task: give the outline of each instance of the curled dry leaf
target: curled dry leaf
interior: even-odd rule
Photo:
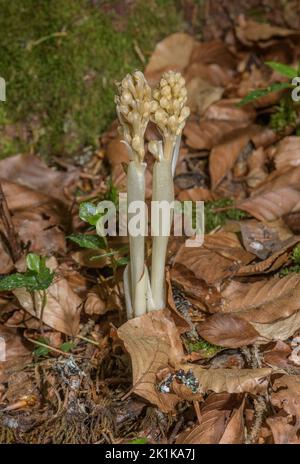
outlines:
[[[58,277],[54,279],[54,283],[46,290],[47,294],[46,304],[42,314],[42,318],[43,322],[53,329],[71,336],[74,336],[78,332],[80,313],[82,302],[81,298],[71,289],[66,279]],[[42,296],[39,292],[35,292],[33,296],[23,288],[13,290],[13,292],[18,299],[22,307],[33,316],[41,318]],[[55,271],[57,264],[55,258],[50,258],[47,262],[48,267]]]
[[[290,252],[293,248],[300,240],[300,236],[293,236],[284,241],[281,241],[278,239],[274,242],[272,238],[270,242],[268,242],[271,248],[273,246],[276,251],[270,256],[266,259],[257,263],[250,264],[245,266],[241,266],[237,273],[237,275],[243,276],[257,274],[272,272],[279,269],[284,264],[288,261]],[[258,249],[258,244],[263,243],[259,240],[250,243],[249,249],[253,248],[253,244],[257,244]],[[261,251],[259,252],[263,252],[263,245]]]
[[[123,340],[125,347],[131,356],[133,376],[133,391],[159,407],[162,411],[167,412],[172,411],[180,399],[177,395],[160,393],[157,388],[157,379],[156,374],[163,369],[175,364],[184,356],[182,345],[177,329],[167,310],[160,310],[151,312],[138,318],[132,319],[127,322],[118,329],[118,335]]]
[[[205,235],[204,242],[201,247],[187,247],[183,243],[176,256],[174,262],[174,267],[179,264],[188,270],[193,272],[194,276],[199,279],[203,280],[209,285],[213,285],[221,281],[225,278],[234,275],[242,264],[246,264],[253,260],[254,256],[250,253],[243,249],[238,239],[236,234],[229,232],[219,231],[211,235]]]

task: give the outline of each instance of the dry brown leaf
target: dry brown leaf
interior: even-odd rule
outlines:
[[[219,443],[220,444],[244,444],[245,432],[244,419],[243,415],[244,411],[244,400],[238,409],[234,411],[231,418]]]
[[[288,417],[274,416],[275,417],[268,418],[266,422],[269,426],[272,432],[275,444],[300,444],[300,439],[298,435],[298,431],[296,427],[291,424]]]
[[[211,64],[215,63],[222,67],[222,68],[235,70],[236,66],[236,58],[225,43],[221,41],[215,40],[216,41],[202,42],[195,42],[194,45],[190,60],[190,63],[196,63]]]
[[[209,168],[211,179],[212,189],[215,189],[232,168],[243,150],[247,147],[248,143],[252,142],[256,148],[269,144],[277,136],[274,132],[267,128],[263,128],[256,125],[251,125],[251,126],[239,128],[231,132],[224,137],[219,144],[214,146],[211,152],[209,162]],[[248,156],[250,157],[251,149]]]
[[[237,105],[240,99],[223,99],[218,102],[213,104],[207,109],[205,113],[204,118],[210,120],[215,120],[230,121],[248,124],[254,122],[256,115],[255,109],[251,108],[240,107]]]
[[[203,120],[199,123],[191,120],[189,120],[185,126],[183,133],[186,137],[186,142],[189,147],[196,149],[202,150],[206,149],[210,149],[219,143],[228,134],[237,129],[246,127],[249,123],[240,122],[236,122],[225,120]]]
[[[300,278],[299,274],[293,273],[281,278],[277,277],[250,283],[231,282],[222,293],[223,299],[223,303],[221,307],[221,312],[234,314],[250,322],[255,322],[265,324],[289,317],[300,309],[299,297],[300,295]]]
[[[237,395],[231,395],[227,393],[220,393],[216,394],[214,393],[208,396],[201,409],[201,423],[188,432],[183,432],[176,438],[176,444],[218,444],[220,441],[224,432],[228,421],[235,403],[237,402]]]
[[[101,298],[97,292],[89,292],[87,295],[86,302],[85,300],[84,308],[85,312],[89,315],[95,315],[93,314],[101,315],[105,314],[108,310],[106,301]]]
[[[267,23],[259,23],[251,19],[245,19],[244,17],[240,17],[239,25],[236,26],[236,32],[237,36],[241,42],[245,45],[252,46],[253,43],[264,42],[276,37],[288,37],[294,35],[299,35],[300,32],[271,25]]]
[[[290,136],[286,137],[278,143],[274,156],[276,169],[279,170],[284,169],[288,167],[295,167],[300,165],[300,137],[296,136]]]
[[[132,319],[121,326],[118,330],[119,337],[123,340],[124,344],[132,359],[133,381],[133,391],[159,407],[162,411],[167,412],[172,411],[180,399],[177,395],[171,393],[167,394],[160,393],[156,387],[157,383],[157,379],[156,374],[163,369],[168,367],[170,363],[174,365],[184,356],[182,345],[176,326],[166,310],[151,312],[138,318]]]
[[[210,201],[214,199],[214,198],[211,192],[207,189],[200,187],[198,188],[187,189],[185,190],[180,192],[177,198],[180,201]]]
[[[247,220],[249,221],[244,221],[240,224],[240,228],[242,236],[243,243],[247,251],[255,254],[258,258],[262,259],[266,259],[272,252],[276,251],[281,248],[278,244],[279,240],[278,231],[274,228],[269,227],[265,224],[254,220]]]
[[[186,371],[192,369],[194,375],[199,380],[200,390],[202,392],[212,391],[216,393],[226,392],[231,393],[241,393],[246,392],[257,393],[261,393],[265,391],[268,384],[267,378],[272,372],[272,368],[244,369],[205,369],[200,366],[191,364],[183,364],[179,367]]]
[[[0,161],[0,176],[7,181],[13,182],[25,187],[32,189],[39,193],[56,199],[65,203],[69,203],[70,201],[64,194],[65,188],[67,188],[79,178],[79,169],[70,165],[67,171],[58,171],[50,168],[39,158],[33,155],[18,155],[6,158]],[[29,206],[24,201],[24,206]]]
[[[145,69],[145,75],[147,79],[152,84],[156,83],[161,76],[162,73],[168,70],[182,71],[188,64],[191,56],[194,45],[194,38],[188,34],[179,32],[171,35],[157,44]]]
[[[53,329],[71,336],[78,334],[80,313],[82,304],[82,300],[77,294],[73,292],[66,279],[57,277],[52,285],[47,290],[47,299],[45,307],[43,311],[42,318],[43,322]],[[40,318],[41,314],[42,299],[42,295],[35,291],[35,304],[33,303],[33,299],[30,293],[23,288],[14,289],[13,293],[18,299],[22,307],[33,316]],[[55,258],[50,258],[47,262],[48,267],[54,270],[58,267]]]
[[[107,256],[107,251],[103,249],[82,249],[82,250],[72,253],[72,258],[79,264],[84,267],[95,268],[102,268],[111,265],[111,257]]]
[[[0,324],[0,383],[6,382],[14,371],[21,369],[26,362],[30,360],[31,355],[30,351],[24,342],[24,340],[18,333],[16,329],[7,328]],[[5,353],[5,361],[3,361],[3,356]]]
[[[204,322],[200,322],[197,327],[197,330],[201,337],[213,344],[226,347],[235,348],[248,345],[257,342],[260,337],[259,334],[250,323],[236,316],[228,314],[214,314],[206,319]]]
[[[243,249],[238,239],[236,234],[229,232],[219,231],[211,235],[205,235],[204,244],[200,247],[187,247],[183,244],[176,256],[174,262],[174,267],[178,264],[193,272],[196,278],[203,280],[209,285],[213,285],[227,277],[234,275],[242,264],[249,263],[255,256]]]
[[[267,191],[259,195],[251,197],[236,204],[236,207],[245,211],[254,217],[262,221],[272,221],[281,217],[289,213],[292,213],[300,210],[300,191],[292,187],[284,187],[271,191]]]
[[[214,86],[200,77],[193,77],[187,84],[187,104],[192,112],[197,112],[200,116],[208,109],[210,105],[217,101],[219,101],[222,96],[224,89],[221,87]]]
[[[251,323],[260,335],[265,338],[271,340],[286,340],[294,334],[300,327],[300,313],[299,311],[284,319],[280,319],[274,322],[268,324],[264,323],[257,323],[253,322]]]
[[[223,68],[217,64],[205,64],[198,62],[196,62],[190,65],[189,65],[184,74],[185,79],[188,84],[193,78],[199,77],[210,83],[211,85],[219,87],[226,87],[231,81],[233,76],[233,72],[227,69]]]

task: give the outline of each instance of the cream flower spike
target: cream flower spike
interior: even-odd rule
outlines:
[[[185,104],[187,100],[187,92],[184,79],[180,73],[170,71],[165,73],[164,73],[157,87],[153,92],[153,100],[151,104],[151,119],[158,127],[164,139],[164,152],[166,159],[170,159],[172,156],[177,137],[180,137],[186,121],[190,113],[189,108]]]
[[[118,94],[115,98],[117,112],[120,123],[120,133],[129,149],[129,153],[131,160],[142,162],[145,156],[144,141],[144,134],[150,118],[151,102],[152,98],[151,89],[147,83],[143,73],[139,71],[135,71],[132,75],[128,74],[121,82],[117,84],[118,90]]]

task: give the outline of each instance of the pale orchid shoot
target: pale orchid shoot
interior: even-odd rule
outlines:
[[[144,136],[147,125],[150,119],[156,124],[162,136],[162,140],[154,140],[149,143],[149,150],[155,158],[153,173],[152,205],[161,202],[168,203],[169,207],[167,230],[163,230],[161,220],[156,221],[151,227],[153,237],[152,246],[151,279],[145,264],[145,244],[144,235],[133,236],[129,227],[130,263],[124,271],[124,288],[128,318],[139,316],[149,311],[163,309],[166,305],[165,276],[165,263],[172,219],[172,206],[174,199],[173,177],[178,156],[182,131],[189,113],[189,108],[185,106],[187,95],[184,78],[178,73],[170,71],[163,75],[157,88],[152,92],[142,73],[137,71],[132,75],[127,75],[118,86],[118,94],[116,98],[117,112],[121,126],[120,131],[124,142],[127,146],[130,160],[127,173],[127,179],[128,223],[135,212],[131,208],[132,202],[140,201],[144,205],[145,197],[145,181],[146,165],[144,161],[145,152],[144,143]]]

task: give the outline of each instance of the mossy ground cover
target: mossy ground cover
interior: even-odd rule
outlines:
[[[1,49],[0,74],[7,82],[7,102],[0,102],[0,158],[8,155],[31,150],[49,159],[52,155],[77,153],[84,147],[97,145],[98,137],[114,117],[114,82],[132,70],[145,67],[136,51],[138,47],[147,60],[157,41],[173,32],[183,29],[183,21],[176,0],[156,0],[124,2],[92,0],[16,0],[12,1],[0,0],[0,39]]]

